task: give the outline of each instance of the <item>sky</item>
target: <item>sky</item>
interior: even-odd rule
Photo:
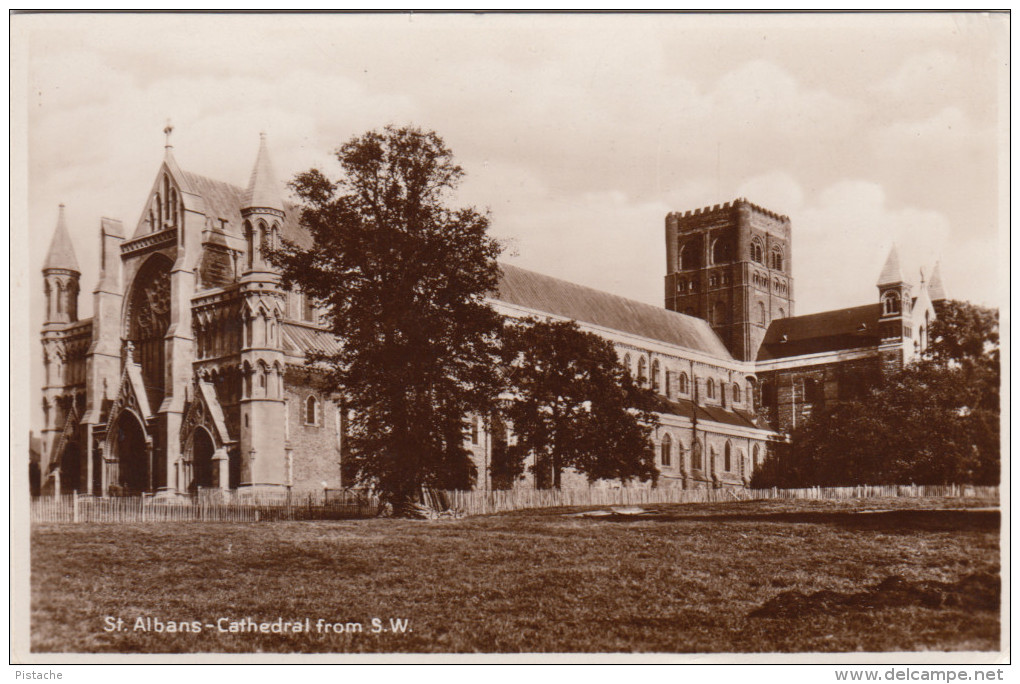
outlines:
[[[493,234],[506,244],[505,261],[653,304],[663,304],[664,215],[743,197],[791,218],[795,313],[802,314],[877,301],[875,281],[891,245],[896,242],[908,280],[939,259],[949,296],[991,306],[1006,306],[1000,291],[1001,241],[1006,222],[1008,19],[973,14],[665,15],[19,15],[12,17],[14,118],[25,120],[25,166],[12,166],[13,178],[23,180],[25,218],[14,225],[28,234],[27,278],[15,282],[31,303],[28,325],[33,374],[42,367],[37,332],[42,324],[42,264],[62,202],[83,275],[80,316],[89,316],[98,267],[100,216],[119,219],[133,232],[164,153],[163,128],[172,121],[174,154],[182,169],[246,186],[263,130],[281,183],[314,166],[335,174],[334,149],[353,136],[390,124],[411,124],[434,130],[446,140],[466,174],[454,203],[490,210]]]

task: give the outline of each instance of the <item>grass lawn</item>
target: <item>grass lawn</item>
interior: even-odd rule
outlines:
[[[37,652],[731,652],[970,650],[999,650],[999,511],[954,509],[987,506],[986,501],[877,499],[862,501],[804,501],[655,506],[657,514],[645,519],[569,517],[576,509],[555,509],[442,521],[368,520],[327,522],[34,525],[32,529],[32,649]],[[218,632],[217,619],[261,622],[310,620],[310,633]],[[203,631],[170,633],[134,629],[137,617],[197,622]],[[362,623],[362,632],[318,633],[319,618],[331,623]],[[104,632],[105,616],[124,619],[121,631]],[[410,621],[406,632],[388,630],[391,618]],[[374,634],[372,618],[388,629]]]

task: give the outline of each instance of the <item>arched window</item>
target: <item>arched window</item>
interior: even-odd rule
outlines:
[[[249,222],[245,221],[243,225],[243,230],[245,238],[247,255],[246,256],[247,268],[251,270],[254,266],[255,252],[255,245],[253,228]]]
[[[306,400],[305,407],[305,424],[310,425],[317,425],[319,422],[319,403],[315,395],[309,395]]]
[[[778,319],[782,319],[786,317],[786,313],[784,308],[780,307],[778,310]]]
[[[722,264],[730,261],[729,242],[724,238],[718,238],[713,242],[711,251],[713,264]]]
[[[307,295],[302,295],[303,302],[302,315],[302,320],[310,322],[316,322],[315,317],[315,304],[313,298]]]
[[[708,378],[706,382],[706,393],[708,398],[715,399],[715,382],[713,378]]]
[[[658,393],[660,386],[660,365],[658,359],[654,359],[652,363],[652,390]]]
[[[639,384],[644,385],[647,383],[647,364],[645,358],[641,356],[638,361],[638,375],[637,379]]]
[[[178,206],[176,189],[171,189],[170,194],[170,221],[173,226],[178,226]]]
[[[771,254],[771,268],[774,270],[782,271],[784,266],[784,259],[782,251],[779,247],[773,247]]]
[[[764,263],[764,249],[762,244],[759,239],[754,239],[751,244],[750,249],[750,258],[757,263]]]
[[[741,399],[741,390],[739,384],[734,383],[732,389],[732,397],[733,403],[740,403]]]
[[[752,472],[757,470],[760,464],[760,447],[756,443],[753,447],[753,470]]]
[[[156,223],[157,227],[156,230],[162,230],[163,226],[163,215],[161,198],[158,192],[154,199],[154,208],[156,216]]]
[[[247,397],[251,397],[252,393],[252,369],[246,360],[243,366],[242,372],[244,380],[244,395]]]
[[[688,285],[686,280],[681,279],[677,281],[676,290],[678,294],[686,294]]]
[[[679,376],[678,383],[678,392],[685,395],[688,394],[688,378],[686,373],[681,372]]]
[[[668,369],[664,371],[664,393],[667,398],[672,398],[672,390],[671,373]]]
[[[692,469],[697,470],[703,470],[703,462],[702,453],[703,449],[700,441],[696,440],[692,447]]]
[[[730,472],[732,464],[731,459],[731,446],[730,442],[726,442],[724,449],[724,472]]]
[[[681,245],[678,254],[678,270],[690,270],[699,268],[700,264],[699,245],[697,241],[692,241]]]
[[[629,353],[624,354],[623,365],[629,375],[632,373],[631,357]]]
[[[718,287],[719,283],[719,277],[717,273],[712,273],[709,277],[709,286],[713,288]]]
[[[759,315],[758,317],[759,321],[759,325],[766,326],[767,319],[766,314],[766,308],[764,302],[758,302]]]
[[[666,434],[663,438],[661,444],[661,465],[668,467],[672,465],[671,461],[672,441],[670,435]]]
[[[894,291],[886,293],[883,297],[883,314],[886,315],[895,314],[900,312],[900,300],[899,295]]]

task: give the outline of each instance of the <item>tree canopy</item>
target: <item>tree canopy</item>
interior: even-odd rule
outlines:
[[[931,344],[924,357],[912,363],[857,400],[835,404],[815,414],[810,421],[792,433],[789,445],[778,445],[754,479],[753,486],[830,486],[864,484],[998,484],[1000,471],[998,313],[960,301],[940,302],[931,329]]]
[[[326,324],[341,342],[339,352],[310,354],[309,361],[325,369],[325,381],[348,413],[343,464],[345,480],[373,484],[396,508],[416,499],[422,487],[468,488],[477,476],[464,439],[462,418],[469,413],[487,414],[494,408],[499,392],[497,362],[501,319],[483,300],[497,286],[499,244],[487,235],[489,216],[472,208],[452,208],[447,204],[464,173],[439,135],[415,128],[388,127],[352,138],[335,152],[343,175],[333,180],[316,168],[299,174],[290,185],[302,203],[301,219],[314,240],[308,249],[289,242],[270,257],[281,268],[284,285],[295,285],[323,306]]]
[[[618,360],[612,343],[594,334],[582,331],[576,323],[527,319],[507,322],[503,336],[503,361],[508,391],[502,414],[512,427],[517,442],[505,448],[506,462],[494,464],[499,471],[520,474],[529,455],[535,455],[535,478],[540,487],[560,487],[563,470],[572,468],[585,475],[591,481],[610,478],[647,480],[658,477],[649,433],[657,423],[654,395],[648,390],[637,386]]]

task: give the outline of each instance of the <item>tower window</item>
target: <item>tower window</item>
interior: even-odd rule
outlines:
[[[750,248],[750,257],[752,261],[762,264],[764,263],[764,249],[761,243],[758,239],[752,241]]]
[[[699,254],[699,245],[697,241],[690,241],[680,246],[678,253],[678,270],[690,270],[700,268],[701,262]]]
[[[771,258],[771,269],[782,271],[784,267],[784,260],[782,251],[777,247],[772,249]]]
[[[759,321],[760,325],[764,327],[767,323],[766,310],[764,302],[758,302],[759,312]]]
[[[895,314],[900,312],[900,300],[898,294],[895,292],[888,292],[883,298],[883,314],[886,315]]]
[[[713,242],[711,251],[713,264],[722,264],[730,261],[729,242],[724,238],[718,238]]]

